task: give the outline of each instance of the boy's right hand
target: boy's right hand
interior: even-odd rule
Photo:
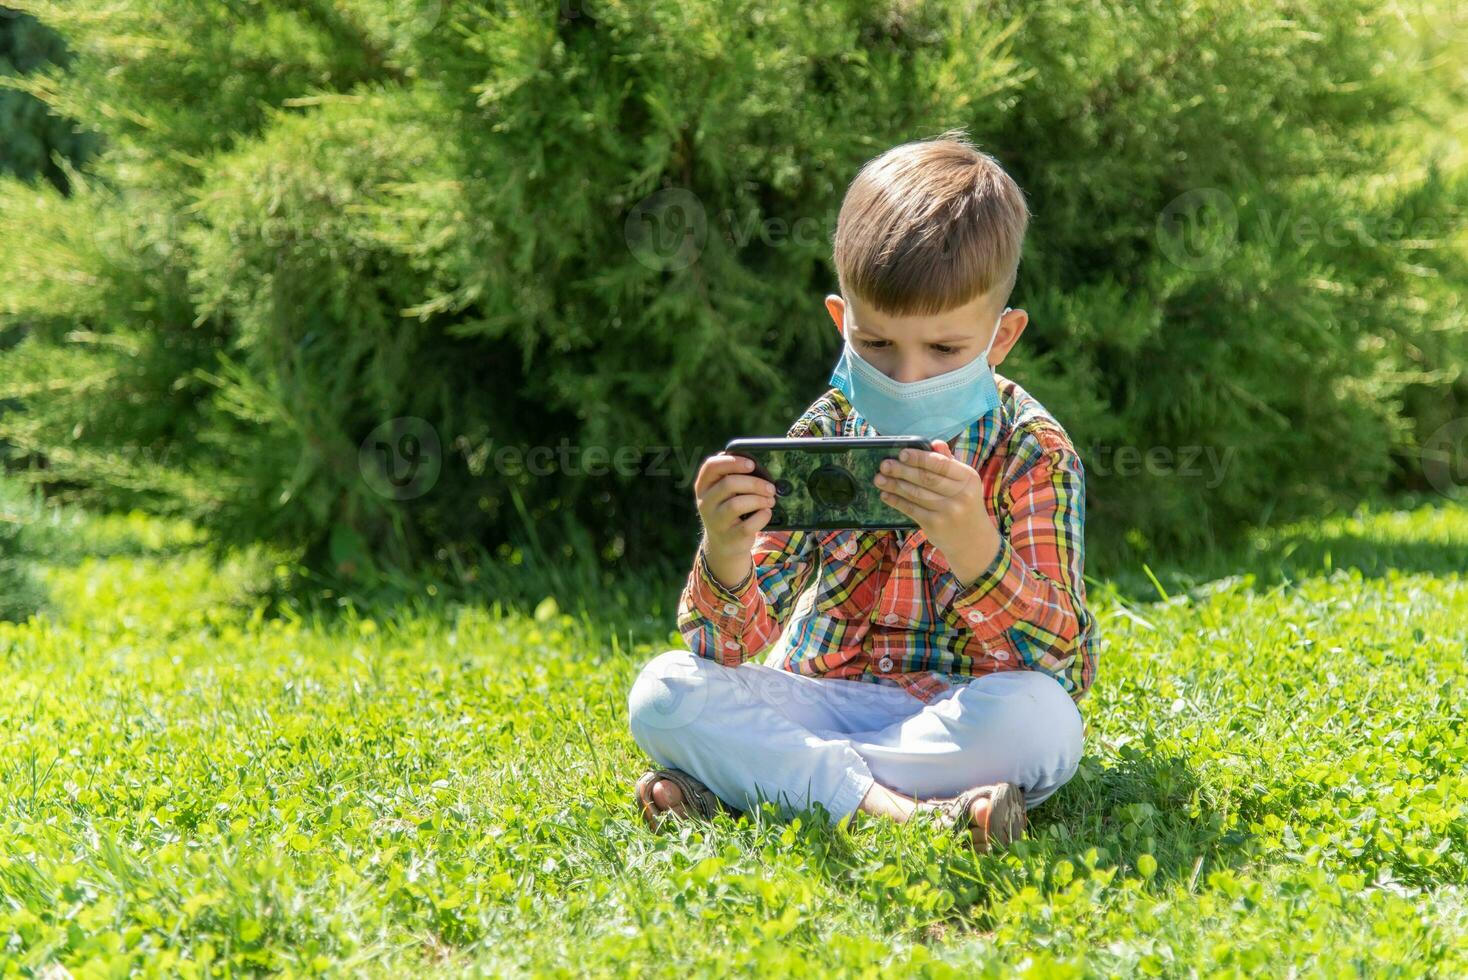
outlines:
[[[694,494],[705,534],[704,546],[710,569],[718,580],[727,587],[732,588],[742,582],[752,565],[751,551],[756,537],[771,518],[776,496],[774,485],[760,477],[753,475],[754,460],[719,452],[703,461],[694,483]]]

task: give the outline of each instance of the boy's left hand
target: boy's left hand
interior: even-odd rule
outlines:
[[[885,503],[917,521],[929,541],[943,553],[953,573],[963,585],[971,584],[993,561],[1001,546],[999,533],[984,503],[985,490],[981,476],[974,468],[956,459],[945,440],[933,440],[931,453],[908,448],[901,450],[898,460],[885,460],[874,480]]]

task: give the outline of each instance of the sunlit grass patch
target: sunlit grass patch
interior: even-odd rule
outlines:
[[[18,971],[202,973],[212,969],[444,974],[557,970],[577,974],[862,970],[940,976],[1094,973],[1462,973],[1468,860],[1468,727],[1464,723],[1468,588],[1437,550],[1463,540],[1468,509],[1446,506],[1279,532],[1283,540],[1307,540],[1276,561],[1280,537],[1253,550],[1261,564],[1237,559],[1231,575],[1185,582],[1158,574],[1168,597],[1145,602],[1097,589],[1104,640],[1098,684],[1084,703],[1089,749],[1078,776],[1032,813],[1032,836],[1004,855],[979,858],[924,824],[869,826],[847,840],[812,815],[783,824],[766,813],[654,837],[631,806],[631,783],[647,762],[626,731],[626,693],[640,666],[676,638],[640,635],[544,603],[538,614],[494,602],[267,615],[261,594],[277,571],[273,556],[245,552],[216,565],[187,531],[129,517],[102,557],[73,541],[36,568],[50,599],[44,614],[0,629],[0,959]],[[1370,563],[1377,553],[1395,554],[1400,568]],[[119,528],[113,518],[66,534]]]

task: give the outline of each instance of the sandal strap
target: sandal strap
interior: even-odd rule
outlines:
[[[690,774],[674,768],[655,768],[648,771],[654,775],[648,787],[660,780],[666,780],[678,786],[686,803],[705,819],[712,820],[716,813],[722,811],[732,815],[740,812],[724,803],[707,785]]]
[[[993,796],[994,788],[991,784],[969,788],[944,804],[943,809],[947,823],[955,834],[963,834],[969,830],[972,822],[972,804],[979,799]]]
[[[1027,823],[1026,807],[1022,787],[1008,782],[971,787],[952,799],[942,801],[936,806],[941,822],[956,834],[963,835],[970,831],[972,823],[972,804],[979,799],[987,798],[992,801],[985,818],[984,837],[991,848],[996,845],[1006,845],[1024,834]]]

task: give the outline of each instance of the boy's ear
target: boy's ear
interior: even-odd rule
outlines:
[[[995,338],[993,347],[990,353],[990,363],[994,366],[1000,365],[1009,351],[1014,347],[1028,324],[1028,315],[1026,311],[1016,308],[1003,315],[998,334]]]
[[[839,294],[828,294],[825,298],[825,305],[833,320],[838,333],[844,337],[842,325],[844,321],[844,301]]]

